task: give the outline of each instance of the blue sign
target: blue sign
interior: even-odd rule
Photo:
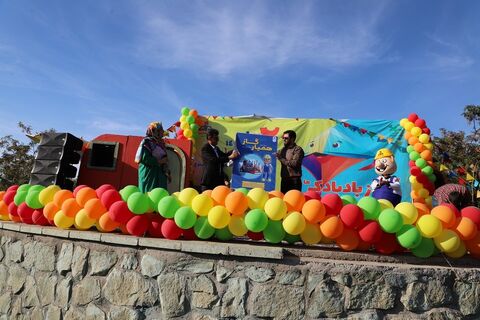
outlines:
[[[236,133],[236,147],[241,155],[235,159],[232,172],[232,188],[262,188],[267,191],[271,191],[275,189],[276,168],[276,161],[275,154],[277,151],[277,137],[254,134],[240,133]]]

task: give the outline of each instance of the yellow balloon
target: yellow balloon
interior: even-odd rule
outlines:
[[[404,128],[406,131],[410,132],[410,130],[414,127],[415,127],[414,123],[413,123],[410,121],[409,121],[405,123]]]
[[[429,191],[426,189],[422,187],[420,190],[419,189],[417,193],[421,198],[425,198],[429,196]]]
[[[73,226],[75,221],[75,218],[66,216],[62,211],[63,210],[60,210],[55,214],[54,219],[54,224],[59,228],[63,229],[67,229]]]
[[[186,122],[186,116],[184,115],[182,115],[179,119],[180,122],[182,123]]]
[[[446,229],[441,232],[441,234],[433,238],[435,244],[437,248],[443,252],[453,252],[457,250],[459,248],[461,241],[457,234],[452,230]]]
[[[264,189],[260,188],[254,188],[249,191],[247,195],[249,206],[249,208],[254,209],[262,209],[263,211],[265,204],[269,198],[268,194]]]
[[[402,118],[399,123],[401,127],[404,127],[405,125],[409,120],[406,118]]]
[[[208,222],[209,224],[216,229],[221,229],[225,227],[229,224],[230,220],[231,219],[230,214],[227,209],[223,206],[218,205],[218,206],[213,207],[208,213],[208,218],[207,216]]]
[[[193,210],[197,215],[202,216],[207,216],[210,209],[212,209],[213,205],[213,201],[211,197],[206,194],[199,194],[192,199],[191,206]]]
[[[320,242],[322,238],[322,234],[320,231],[319,225],[317,224],[306,223],[304,230],[301,232],[300,236],[303,242],[310,245],[319,243]]]
[[[192,202],[193,199],[198,195],[198,191],[193,188],[186,188],[182,190],[181,190],[179,195],[178,198],[182,206],[190,206]]]
[[[465,245],[463,241],[460,241],[460,245],[459,246],[455,251],[451,252],[446,252],[446,255],[452,258],[460,258],[465,255],[467,251]]]
[[[171,194],[171,195],[175,197],[177,199],[178,199],[180,192],[178,191]]]
[[[416,226],[419,231],[423,237],[429,238],[433,238],[438,236],[442,233],[443,229],[441,221],[436,217],[430,214],[425,214],[420,217],[417,221]]]
[[[285,218],[287,211],[287,207],[286,203],[280,198],[274,197],[266,201],[265,205],[264,206],[264,210],[267,215],[271,220],[275,220],[275,221],[284,219]]]
[[[428,134],[422,133],[421,135],[420,133],[419,140],[420,142],[424,144],[428,143],[430,140],[430,136]]]
[[[234,235],[240,237],[240,236],[244,236],[248,231],[246,227],[244,222],[244,218],[240,216],[231,216],[228,226],[229,231]]]
[[[88,215],[86,210],[82,208],[75,216],[75,222],[74,224],[77,229],[82,230],[87,230],[91,228],[96,223],[96,219],[90,219]]]
[[[180,127],[181,129],[185,131],[186,129],[190,129],[190,127],[188,123],[189,122],[181,122]]]
[[[410,129],[410,132],[413,136],[418,137],[422,134],[422,129],[418,127],[415,126]]]
[[[304,230],[306,225],[306,222],[304,216],[300,213],[296,211],[293,211],[284,219],[282,224],[285,231],[291,235],[297,235],[301,234]]]
[[[192,137],[193,133],[191,129],[187,128],[185,128],[183,134],[185,137],[190,138]]]
[[[385,209],[389,208],[393,208],[393,204],[388,200],[386,199],[378,199],[379,204],[380,202],[381,211],[383,211]]]
[[[53,198],[56,192],[62,189],[59,186],[55,185],[51,185],[40,191],[39,196],[39,202],[45,206],[48,203],[53,201]]]
[[[433,145],[430,141],[429,143],[426,143],[424,144],[425,148],[426,148],[431,151],[432,149],[433,151]]]
[[[432,208],[432,198],[433,197],[429,196],[425,198],[425,204],[430,208]]]
[[[416,221],[418,217],[418,213],[417,209],[412,203],[406,202],[402,202],[395,206],[395,210],[397,210],[401,215],[403,219],[403,223],[406,224],[412,224]]]
[[[411,175],[409,177],[409,181],[411,184],[418,183],[418,182],[415,176]]]

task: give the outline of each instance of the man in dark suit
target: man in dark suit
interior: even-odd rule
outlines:
[[[225,179],[226,175],[223,170],[224,165],[230,160],[232,160],[238,156],[238,151],[234,150],[226,153],[222,152],[217,146],[219,139],[219,132],[215,129],[210,129],[207,133],[207,143],[202,147],[201,152],[204,167],[204,171],[201,182],[202,191],[212,189],[220,185],[225,185]]]

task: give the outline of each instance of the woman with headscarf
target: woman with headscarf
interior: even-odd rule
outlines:
[[[147,128],[146,135],[142,141],[136,153],[135,162],[139,164],[138,172],[139,188],[141,192],[148,192],[157,187],[167,188],[167,180],[171,181],[170,171],[168,168],[168,161],[165,142],[163,139],[164,135],[164,131],[161,122],[151,122]]]

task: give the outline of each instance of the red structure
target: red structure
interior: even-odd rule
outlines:
[[[103,184],[110,184],[119,190],[127,185],[138,185],[138,166],[134,161],[137,149],[142,139],[142,136],[129,136],[109,134],[104,134],[96,138],[84,145],[83,153],[77,181],[77,185],[86,185],[92,188],[96,188]],[[190,173],[192,145],[189,140],[166,139],[167,147],[167,151],[169,158],[169,166],[172,172],[172,182],[167,186],[170,192],[178,191],[188,186],[190,179]]]

